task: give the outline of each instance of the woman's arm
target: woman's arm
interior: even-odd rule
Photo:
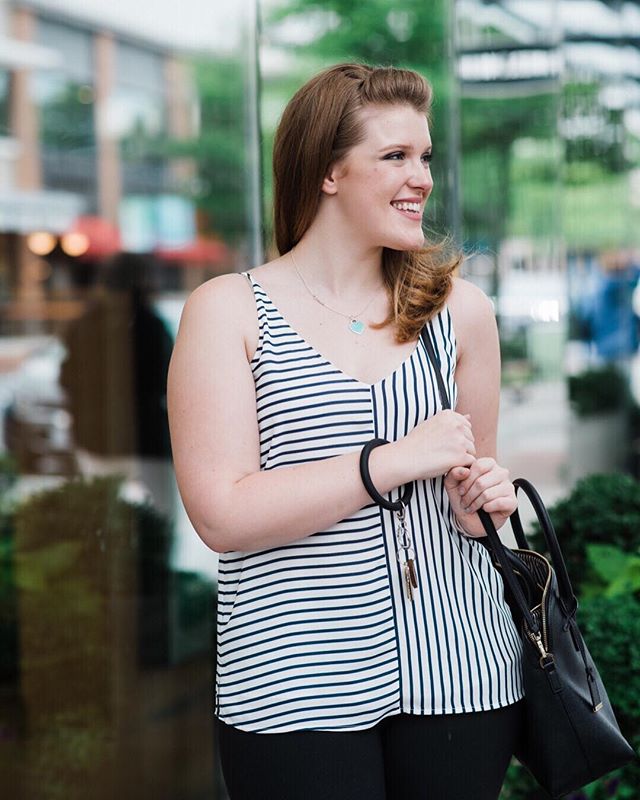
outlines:
[[[259,438],[254,381],[249,362],[248,343],[257,327],[255,300],[245,276],[224,275],[204,283],[192,294],[185,305],[169,370],[167,395],[174,466],[182,499],[193,526],[206,544],[216,551],[238,550],[245,551],[275,547],[325,529],[371,502],[359,475],[359,450],[332,458],[270,470],[260,470]],[[468,421],[454,412],[445,412],[424,423],[402,440],[374,449],[369,462],[373,482],[382,494],[419,476],[442,474],[455,464],[472,463],[473,443]]]
[[[469,535],[484,535],[484,530],[475,512],[481,507],[490,513],[497,528],[501,527],[517,505],[514,490],[507,470],[495,463],[500,387],[500,362],[499,339],[493,308],[488,298],[479,288],[467,281],[456,278],[448,302],[456,336],[458,359],[456,370],[456,382],[458,390],[457,412],[470,415],[476,447],[477,460],[470,468],[458,467],[451,470],[445,483],[457,520]]]

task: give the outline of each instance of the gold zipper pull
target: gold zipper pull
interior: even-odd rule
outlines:
[[[540,653],[542,658],[545,658],[548,654],[544,647],[542,640],[541,634],[539,633],[535,634],[533,633],[529,636],[537,647]]]

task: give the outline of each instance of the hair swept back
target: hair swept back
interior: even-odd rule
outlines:
[[[427,80],[414,71],[389,67],[375,67],[354,63],[342,63],[329,68],[316,75],[298,90],[285,108],[275,136],[273,159],[274,181],[274,227],[276,246],[281,254],[288,252],[299,242],[317,214],[321,196],[321,184],[331,165],[341,160],[365,135],[359,110],[368,105],[405,104],[428,116],[431,107],[432,90]],[[425,322],[441,309],[451,288],[453,273],[463,258],[448,238],[431,243],[418,251],[383,250],[383,275],[391,301],[391,311],[386,319],[371,327],[380,328],[394,323],[398,343],[416,339]]]

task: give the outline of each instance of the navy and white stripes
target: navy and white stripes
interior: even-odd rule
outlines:
[[[216,713],[225,722],[243,730],[267,733],[297,730],[356,730],[370,727],[385,716],[397,713],[440,714],[492,709],[513,703],[522,697],[519,639],[503,596],[502,582],[482,545],[456,532],[442,478],[417,482],[407,514],[415,545],[419,585],[413,604],[405,598],[395,547],[393,514],[371,503],[328,529],[284,546],[252,553],[230,552],[220,555]],[[392,374],[370,386],[339,371],[291,328],[249,272],[257,304],[260,331],[259,344],[251,364],[255,380],[262,469],[273,469],[357,451],[373,436],[396,441],[441,407],[435,380],[422,341]],[[455,339],[447,307],[430,324],[446,383],[455,406]]]

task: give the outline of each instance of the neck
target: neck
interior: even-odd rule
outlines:
[[[358,302],[364,297],[373,293],[383,284],[382,261],[382,248],[367,246],[358,240],[354,232],[342,232],[321,224],[321,220],[317,218],[294,249],[295,264],[309,287],[327,301],[335,299],[348,304],[350,300]]]

